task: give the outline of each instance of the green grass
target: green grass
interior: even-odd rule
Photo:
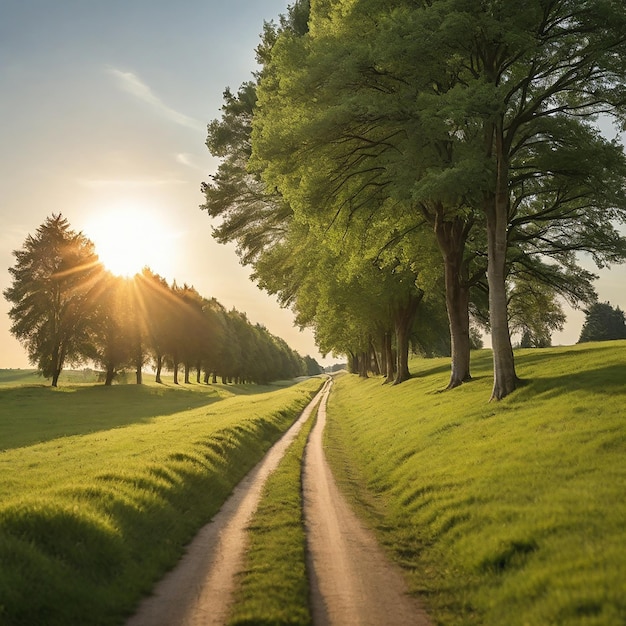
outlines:
[[[45,379],[36,369],[0,369],[0,388],[7,386],[22,385],[50,385],[50,379]],[[91,369],[86,368],[81,370],[64,370],[59,379],[59,384],[97,383],[99,378],[98,373]]]
[[[313,415],[304,425],[277,468],[270,476],[265,486],[260,504],[249,526],[249,541],[244,568],[239,578],[239,588],[228,624],[232,626],[256,625],[273,626],[307,626],[312,624],[309,606],[309,588],[306,570],[306,542],[303,518],[301,485],[302,457],[309,433],[315,422]]]
[[[176,560],[200,526],[212,517],[235,485],[291,423],[322,383],[318,378],[289,387],[249,388],[218,390],[203,386],[172,388],[166,386],[62,387],[54,391],[46,387],[0,388],[0,422],[11,440],[0,456],[0,625],[120,624],[140,599]],[[73,435],[62,437],[75,422]]]
[[[103,385],[63,383],[57,389],[47,385],[19,384],[0,386],[0,451],[30,445],[60,437],[84,434],[142,422],[147,423],[157,416],[169,415],[193,408],[201,407],[232,396],[255,395],[272,392],[292,383],[280,382],[265,386],[251,385],[194,384],[188,385],[173,385],[170,377],[164,377],[164,384],[149,382],[139,386],[132,384],[107,387]]]
[[[450,373],[447,360],[413,360],[414,379],[395,387],[382,386],[380,379],[363,380],[353,376],[341,376],[329,401],[327,443],[334,472],[395,560],[403,566],[413,591],[423,596],[437,624],[512,626],[532,625],[619,626],[626,622],[626,341],[517,352],[517,370],[526,383],[500,403],[488,403],[492,383],[490,351],[473,354],[473,382],[443,394]]]

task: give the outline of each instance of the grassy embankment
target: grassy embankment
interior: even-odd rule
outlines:
[[[295,418],[322,383],[318,379],[287,387],[230,387],[193,385],[177,388],[168,385],[120,386],[67,385],[54,389],[43,387],[0,387],[0,618],[0,624],[120,624],[151,585],[176,561],[189,539],[219,508],[229,492]]]
[[[497,626],[548,625],[622,626],[626,619],[626,341],[517,352],[518,375],[527,382],[502,402],[488,403],[492,384],[490,351],[473,354],[473,381],[451,392],[438,393],[448,383],[448,360],[413,360],[413,379],[397,387],[382,387],[380,379],[362,380],[352,376],[340,377],[330,398],[326,436],[332,464],[343,485],[392,555],[405,569],[412,590],[422,595],[436,623],[454,626],[477,624]]]

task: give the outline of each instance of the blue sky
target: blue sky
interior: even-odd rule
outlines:
[[[15,263],[11,254],[50,214],[62,212],[76,230],[82,230],[98,244],[97,235],[111,230],[111,218],[119,221],[118,239],[137,235],[132,213],[150,222],[154,228],[143,237],[149,265],[168,279],[193,284],[201,294],[246,312],[252,321],[263,323],[301,353],[319,358],[311,333],[294,328],[292,315],[248,280],[249,270],[240,266],[233,247],[213,242],[209,217],[197,207],[204,201],[199,186],[218,165],[205,148],[206,124],[219,116],[223,90],[228,86],[235,90],[256,70],[254,51],[265,21],[274,20],[287,9],[288,0],[106,0],[1,0],[0,9],[0,254],[0,290],[11,284],[7,269]],[[8,302],[0,299],[0,367],[28,367],[24,350],[9,333]]]
[[[199,186],[218,165],[205,148],[206,124],[219,116],[224,87],[235,89],[256,70],[254,51],[265,20],[275,19],[287,9],[287,0],[0,0],[0,291],[11,283],[7,269],[15,263],[11,254],[51,213],[63,213],[75,229],[83,231],[98,244],[96,235],[110,233],[121,245],[125,237],[137,237],[136,219],[144,219],[154,227],[140,241],[149,266],[169,279],[194,285],[200,293],[246,312],[253,322],[261,322],[299,351],[319,358],[310,332],[301,333],[293,327],[293,317],[248,280],[249,271],[240,266],[233,247],[216,244],[211,236],[211,221],[198,207],[203,201]],[[28,367],[25,352],[9,334],[8,303],[0,298],[0,367]],[[602,272],[598,287],[600,298],[626,309],[625,271],[623,267]],[[580,312],[570,312],[567,330],[552,337],[555,344],[576,342],[585,315]]]

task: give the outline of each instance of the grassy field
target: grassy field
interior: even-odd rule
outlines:
[[[22,385],[50,385],[50,380],[43,378],[41,374],[35,369],[0,369],[0,388],[9,386]],[[66,384],[97,383],[99,377],[97,371],[86,368],[81,370],[64,370],[61,374],[59,381],[60,385]]]
[[[436,623],[448,626],[485,625],[624,626],[626,618],[626,341],[517,352],[518,374],[526,383],[500,403],[488,403],[492,384],[490,351],[473,354],[473,381],[451,392],[440,393],[450,377],[448,360],[414,360],[410,366],[415,377],[398,387],[381,386],[381,380],[341,376],[330,399],[326,437],[333,468],[347,492],[393,556],[404,568],[413,591],[423,595]]]
[[[81,384],[63,385],[56,389],[42,386],[5,386],[0,389],[0,615],[0,624],[15,625],[119,624],[153,583],[177,560],[189,539],[218,509],[231,490],[296,417],[322,383],[315,379],[298,384],[269,387],[136,385],[106,387]]]

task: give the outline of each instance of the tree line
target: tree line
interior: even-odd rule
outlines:
[[[12,306],[8,314],[12,321],[11,332],[27,349],[29,359],[55,387],[66,363],[92,362],[103,369],[105,384],[110,386],[120,371],[134,370],[137,384],[142,384],[143,368],[151,363],[156,371],[156,382],[160,383],[163,367],[173,372],[175,385],[179,383],[179,372],[184,374],[184,383],[189,383],[193,371],[197,382],[216,382],[219,376],[223,382],[250,382],[263,384],[276,380],[320,373],[320,368],[314,358],[301,356],[263,326],[249,322],[245,313],[233,309],[228,312],[215,298],[205,299],[192,286],[171,284],[147,268],[132,278],[117,277],[108,272],[99,261],[94,245],[85,235],[72,229],[68,221],[61,214],[49,216],[34,234],[27,237],[22,248],[13,252],[17,262],[9,270],[13,283],[3,293]]]
[[[576,307],[589,306],[597,300],[593,284],[596,276],[578,262],[582,252],[601,267],[626,260],[626,240],[618,228],[626,221],[626,159],[621,143],[598,132],[598,116],[626,129],[626,16],[617,3],[600,0],[547,0],[479,2],[460,0],[355,0],[351,2],[297,0],[277,22],[266,23],[256,53],[260,68],[236,93],[226,88],[221,117],[208,125],[207,147],[222,163],[202,188],[207,200],[201,208],[222,221],[213,233],[219,242],[236,241],[243,262],[252,266],[258,284],[294,310],[299,325],[312,327],[321,351],[350,355],[355,372],[375,368],[397,384],[409,377],[407,361],[411,341],[432,343],[435,336],[449,346],[451,369],[449,389],[471,379],[470,350],[477,326],[491,333],[494,381],[491,399],[503,398],[518,386],[512,339],[517,332],[525,345],[549,345],[550,332],[564,326],[563,300]]]

